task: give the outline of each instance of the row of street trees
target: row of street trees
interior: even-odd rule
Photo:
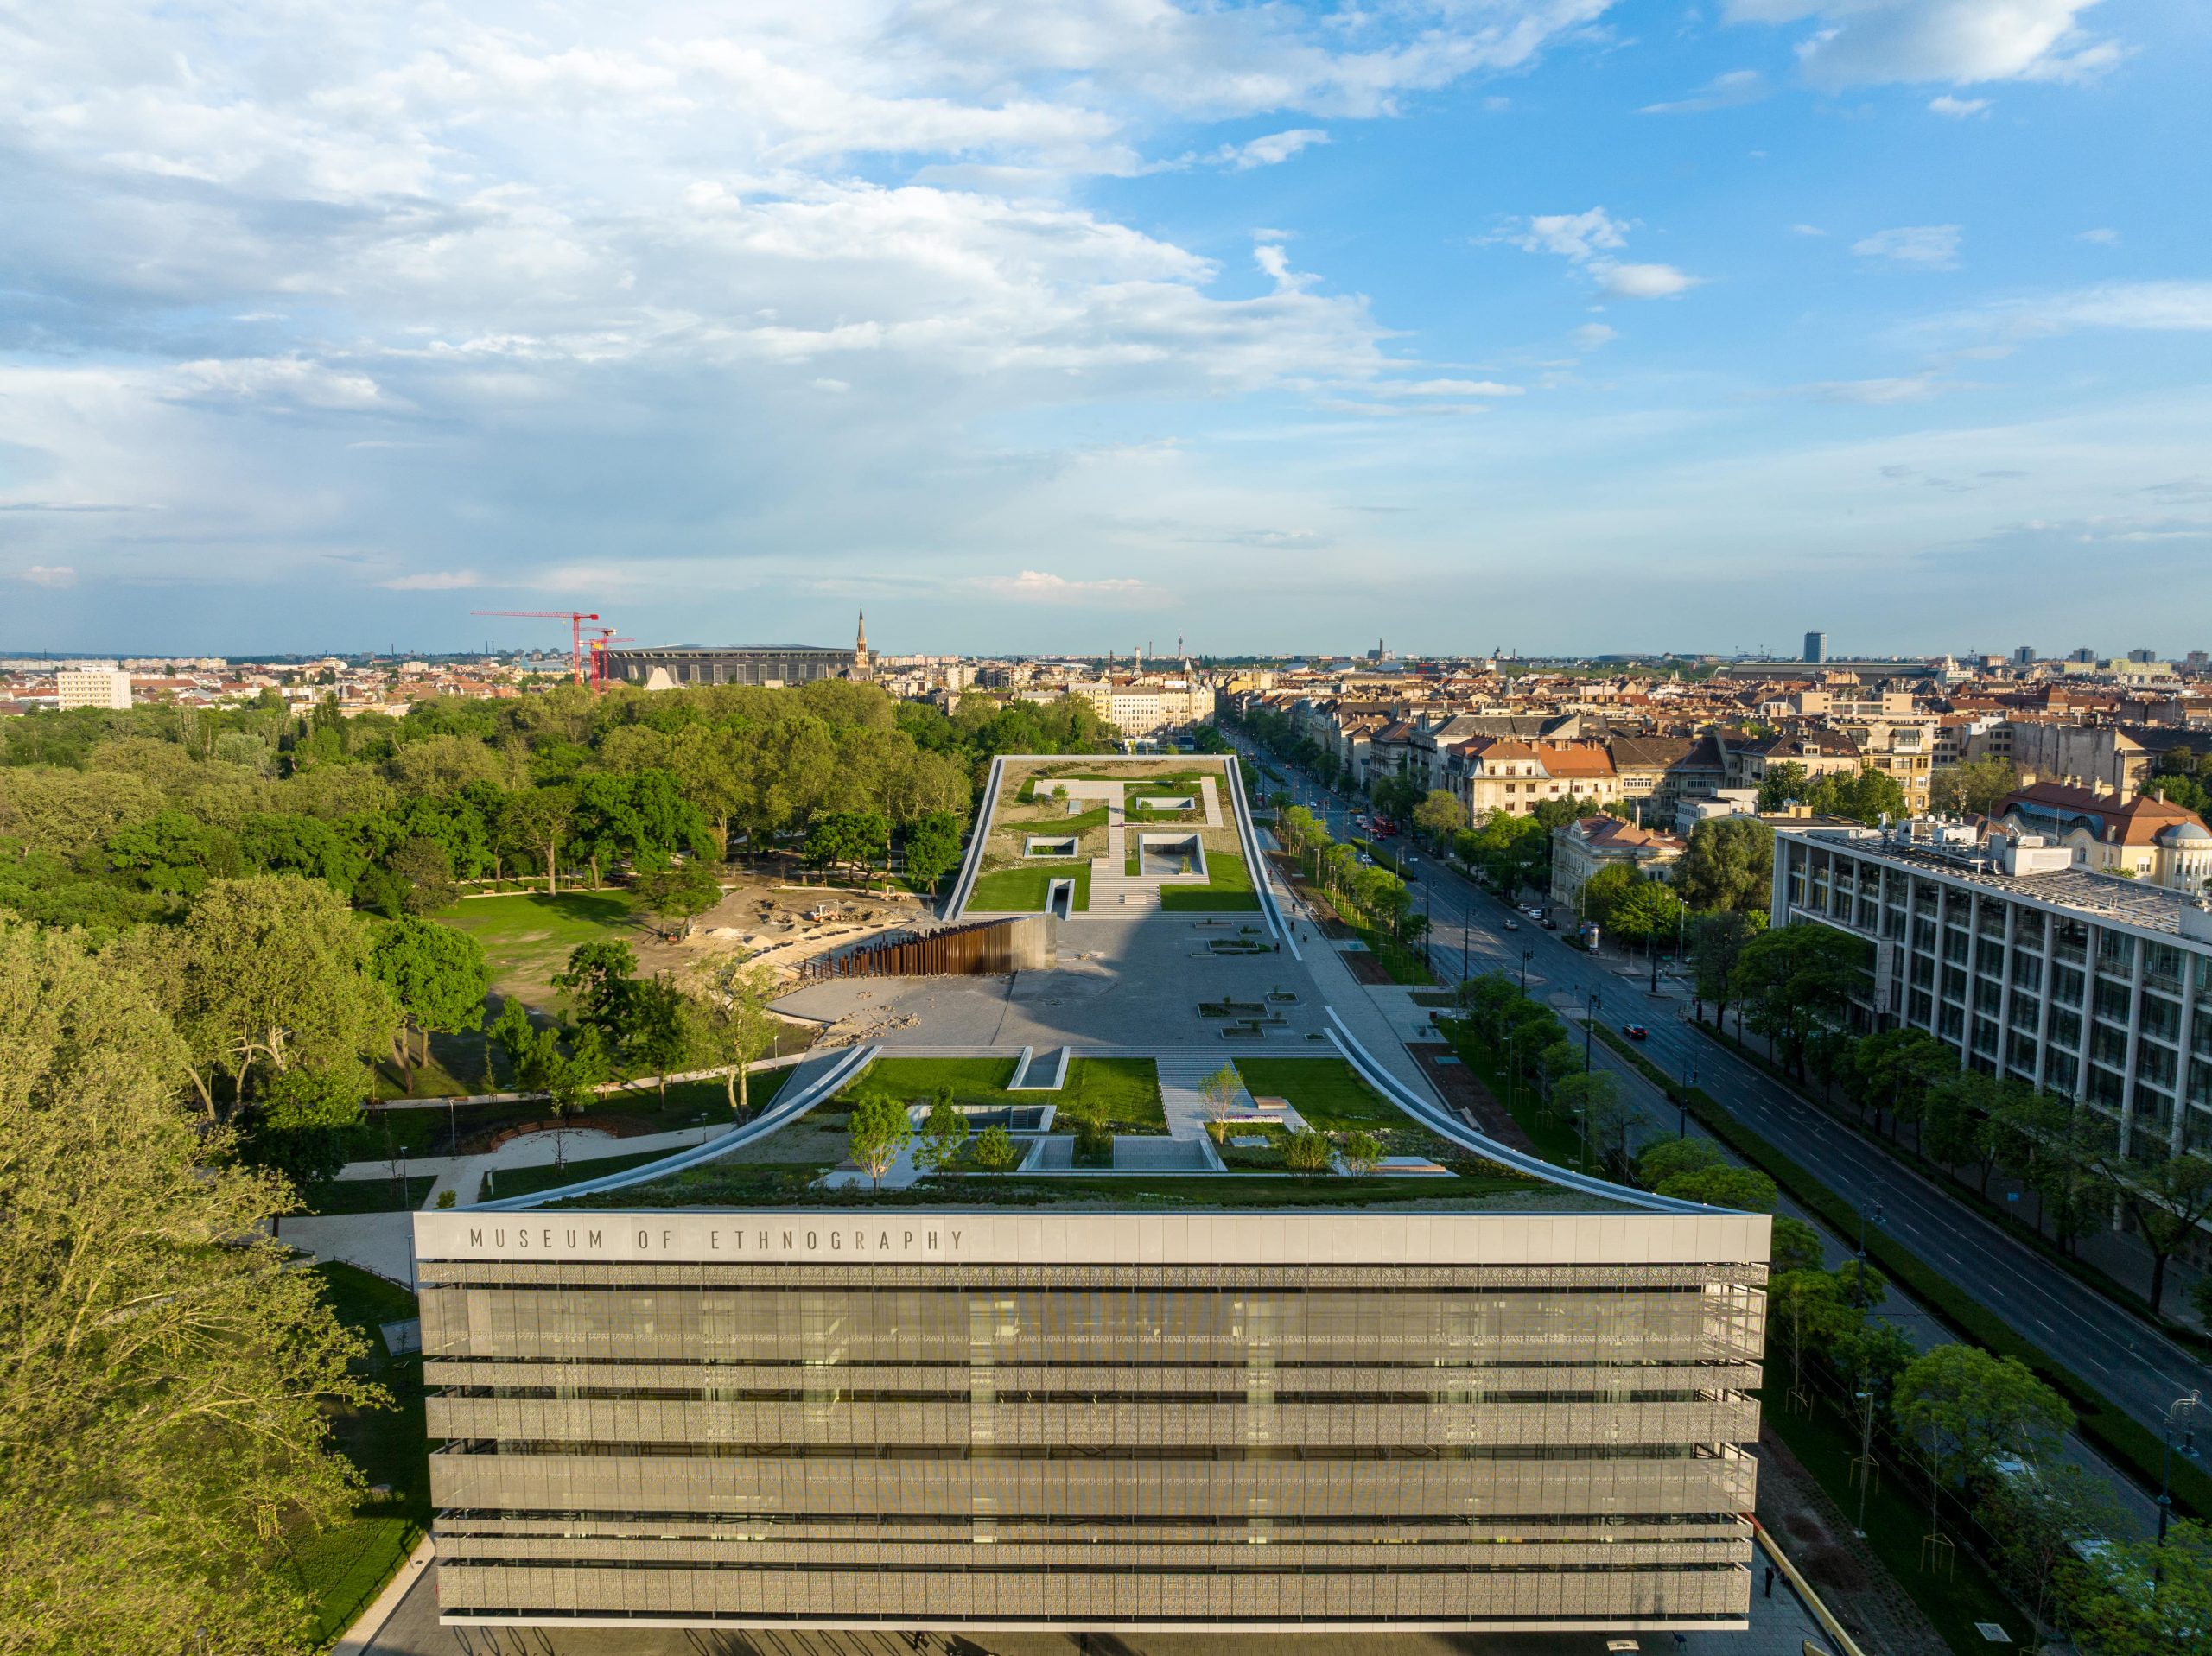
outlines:
[[[1426,917],[1415,910],[1406,881],[1388,869],[1362,861],[1357,847],[1333,840],[1324,823],[1306,808],[1291,804],[1287,795],[1277,794],[1271,802],[1275,809],[1274,832],[1279,843],[1298,860],[1307,879],[1400,946],[1418,938],[1427,925]]]

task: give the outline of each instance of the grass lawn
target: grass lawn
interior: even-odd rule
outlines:
[[[1341,1058],[1239,1058],[1234,1063],[1249,1090],[1256,1096],[1283,1096],[1310,1126],[1322,1132],[1372,1129],[1425,1131],[1360,1078],[1348,1061]]]
[[[520,994],[536,1005],[551,999],[550,977],[564,969],[569,952],[582,942],[623,936],[637,929],[629,896],[618,891],[597,892],[531,893],[464,900],[435,915],[436,920],[476,936],[485,950],[495,993]]]
[[[1061,860],[999,870],[978,876],[965,908],[968,912],[1043,912],[1051,882],[1055,879],[1071,878],[1076,884],[1072,908],[1077,911],[1088,910],[1090,885],[1090,864],[1088,859]]]
[[[743,1208],[760,1203],[783,1204],[805,1198],[814,1181],[839,1164],[834,1159],[809,1163],[750,1163],[733,1160],[705,1164],[650,1183],[556,1204],[577,1209],[706,1208]]]
[[[967,1105],[1017,1107],[1057,1105],[1064,1113],[1094,1105],[1106,1113],[1110,1132],[1140,1134],[1166,1133],[1166,1123],[1154,1060],[1145,1058],[1071,1058],[1065,1084],[1059,1092],[1008,1091],[1016,1064],[1014,1059],[880,1058],[840,1093],[837,1102],[849,1102],[862,1091],[883,1090],[913,1101],[933,1098],[940,1086],[951,1085],[957,1102]]]
[[[1211,852],[1207,854],[1208,880],[1205,885],[1162,885],[1160,895],[1161,910],[1171,911],[1225,911],[1257,910],[1260,906],[1244,858],[1233,853]]]
[[[921,1189],[934,1188],[939,1199],[970,1200],[963,1183],[1021,1192],[1026,1202],[1050,1206],[1052,1198],[1111,1198],[1119,1202],[1170,1208],[1224,1209],[1353,1208],[1374,1203],[1423,1201],[1460,1202],[1484,1195],[1518,1192],[1531,1188],[1529,1181],[1462,1177],[1372,1177],[1281,1176],[1259,1173],[1164,1177],[1153,1182],[1130,1173],[1090,1179],[1078,1175],[1041,1177],[997,1176],[968,1181],[925,1180]]]
[[[292,1566],[311,1601],[317,1645],[334,1638],[374,1596],[403,1562],[430,1519],[421,1356],[391,1356],[383,1344],[378,1324],[416,1316],[415,1296],[377,1277],[339,1263],[315,1266],[340,1320],[365,1334],[370,1349],[361,1366],[395,1400],[391,1410],[342,1412],[333,1419],[335,1445],[359,1469],[369,1484],[388,1486],[389,1495],[365,1497],[351,1517],[319,1533],[288,1537],[284,1544]]]
[[[409,1177],[403,1196],[396,1179],[379,1177],[339,1180],[302,1189],[308,1215],[324,1215],[410,1210],[420,1208],[436,1182],[435,1177]]]

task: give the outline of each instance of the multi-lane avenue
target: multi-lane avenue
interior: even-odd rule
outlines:
[[[2175,1399],[2198,1389],[2212,1395],[2212,1370],[2138,1317],[2098,1293],[1931,1183],[1902,1168],[1886,1152],[1792,1095],[1789,1090],[1691,1027],[1679,996],[1649,993],[1643,974],[1575,947],[1568,932],[1545,931],[1471,881],[1416,849],[1417,899],[1429,914],[1431,959],[1440,978],[1456,981],[1463,971],[1527,973],[1529,992],[1567,1011],[1596,1005],[1597,1015],[1616,1028],[1630,1020],[1649,1027],[1645,1049],[1651,1060],[1678,1077],[1689,1075],[1735,1116],[1863,1210],[1878,1203],[1888,1231],[1926,1262],[2154,1431]],[[1332,835],[1349,838],[1348,818],[1358,808],[1270,757],[1265,760],[1300,803],[1330,819]]]

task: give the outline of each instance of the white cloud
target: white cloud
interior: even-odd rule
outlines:
[[[1523,228],[1506,232],[1503,238],[1527,251],[1555,254],[1587,270],[1603,291],[1616,297],[1643,299],[1675,296],[1704,281],[1669,264],[1624,263],[1605,256],[1624,247],[1634,222],[1616,219],[1600,206],[1577,215],[1537,215],[1520,223]]]
[[[2082,79],[2109,67],[2121,54],[2116,42],[2092,38],[2077,27],[2077,20],[2096,0],[1726,0],[1728,22],[1780,24],[1809,22],[1814,27],[1796,48],[1801,68],[1810,83],[1830,89],[1892,83],[1946,83],[1961,86],[1994,81]]]
[[[2089,244],[2101,245],[2116,245],[2121,238],[2119,231],[2107,227],[2098,227],[2078,232],[2075,239]]]
[[[323,364],[297,357],[197,360],[179,365],[176,371],[179,397],[294,405],[339,411],[369,410],[389,407],[390,402],[374,379],[366,374],[334,369]]]
[[[398,592],[434,592],[460,590],[477,587],[486,584],[475,572],[468,570],[421,572],[404,575],[378,583],[383,589]]]
[[[1762,73],[1753,68],[1723,73],[1681,99],[1652,104],[1642,107],[1638,112],[1647,114],[1687,114],[1707,112],[1759,102],[1770,95],[1771,90]]]
[[[1293,157],[1306,147],[1329,143],[1329,134],[1322,129],[1294,129],[1256,138],[1241,145],[1224,145],[1214,156],[1217,162],[1240,171],[1278,164]]]
[[[1577,263],[1588,261],[1603,250],[1624,248],[1629,224],[1612,219],[1601,206],[1575,215],[1538,215],[1527,219],[1525,232],[1508,238],[1526,251],[1554,253]]]
[[[76,585],[77,574],[73,568],[67,565],[49,566],[34,564],[22,570],[18,578],[25,583],[49,590],[61,590]]]
[[[1927,106],[1930,111],[1950,118],[1961,120],[1985,115],[1993,106],[1992,100],[1982,98],[1960,98],[1947,93],[1932,98]]]
[[[1821,227],[1805,223],[1798,223],[1791,226],[1792,232],[1798,235],[1811,238],[1822,238],[1828,232]]]
[[[1701,283],[1705,280],[1664,263],[1601,263],[1592,265],[1602,289],[1614,296],[1640,299],[1672,297]]]
[[[2081,289],[2025,297],[1935,319],[1916,330],[1923,335],[1993,334],[2002,339],[2046,336],[2081,330],[2103,328],[2139,332],[2212,333],[2212,282],[2170,282],[2101,284]]]
[[[1920,268],[1947,270],[1956,268],[1962,230],[1956,225],[1895,227],[1875,232],[1853,244],[1852,252],[1863,257],[1879,258]]]
[[[1145,601],[1158,595],[1154,590],[1135,578],[1113,577],[1091,580],[1071,580],[1053,573],[1026,569],[1011,575],[973,576],[966,584],[974,589],[1004,600],[1051,605]]]
[[[1578,347],[1586,350],[1595,350],[1619,337],[1618,331],[1608,325],[1594,322],[1583,325],[1573,330],[1571,337]]]
[[[1495,381],[1437,378],[1414,382],[1381,381],[1369,388],[1379,395],[1400,397],[1516,397],[1525,394],[1523,387]]]

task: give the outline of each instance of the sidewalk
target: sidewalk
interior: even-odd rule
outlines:
[[[436,1207],[442,1191],[454,1190],[460,1206],[474,1202],[485,1171],[685,1148],[732,1130],[733,1123],[722,1122],[660,1133],[621,1137],[585,1126],[524,1134],[490,1152],[459,1157],[435,1156],[407,1158],[404,1165],[409,1177],[435,1175],[438,1180],[423,1204],[425,1209]],[[344,1182],[394,1177],[401,1164],[397,1159],[378,1158],[346,1164],[335,1177]]]

